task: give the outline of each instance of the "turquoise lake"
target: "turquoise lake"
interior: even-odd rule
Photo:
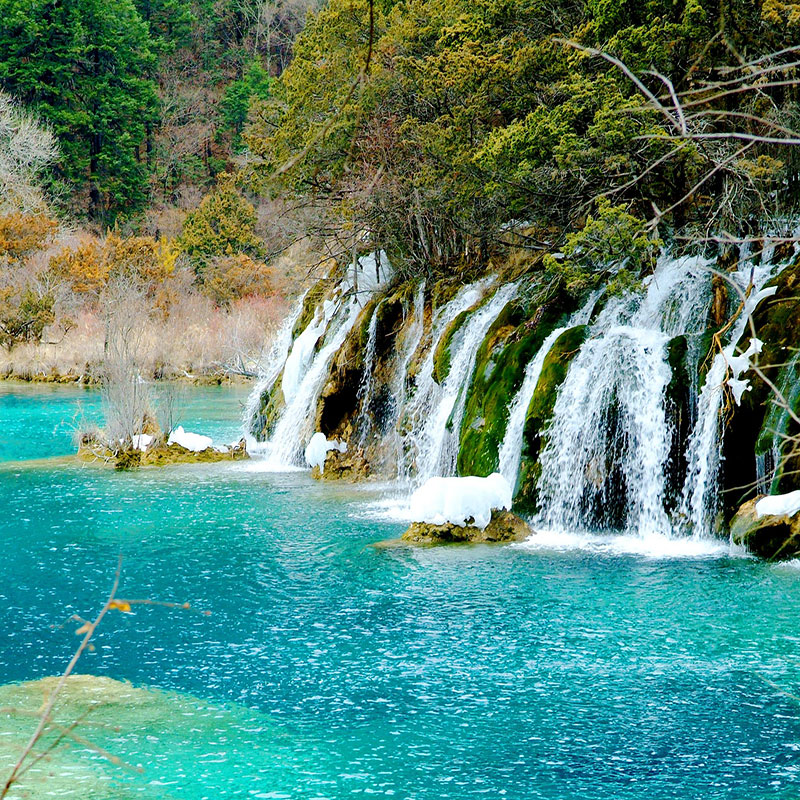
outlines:
[[[488,797],[513,799],[795,798],[800,794],[800,665],[800,566],[766,564],[721,550],[701,557],[661,557],[593,547],[375,548],[374,543],[401,535],[404,525],[375,514],[376,491],[314,482],[306,473],[268,473],[251,463],[176,467],[122,474],[47,458],[71,454],[75,419],[99,419],[99,397],[88,389],[0,385],[0,605],[0,683],[29,681],[61,672],[78,642],[69,615],[93,616],[105,600],[120,552],[123,558],[121,597],[192,603],[192,610],[140,606],[107,616],[77,671],[126,681],[154,692],[160,713],[128,710],[131,728],[104,734],[109,748],[144,767],[143,775],[131,775],[80,756],[112,778],[101,796],[160,798],[346,798],[363,795],[429,800]],[[184,427],[225,440],[237,439],[244,389],[187,389]]]

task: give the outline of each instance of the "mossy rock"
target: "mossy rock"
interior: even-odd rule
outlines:
[[[745,547],[753,554],[768,560],[779,561],[797,558],[800,554],[800,516],[770,515],[758,517],[755,506],[759,498],[754,498],[741,505],[731,523],[731,539],[733,543]]]
[[[275,426],[285,406],[283,392],[281,387],[282,373],[280,373],[270,388],[263,392],[259,402],[259,408],[253,419],[250,433],[259,441],[266,441],[271,437]]]
[[[457,280],[449,279],[444,279],[438,281],[432,285],[430,292],[432,310],[436,310],[454,298],[458,291],[465,285]]]
[[[131,447],[127,447],[112,451],[100,438],[84,437],[79,444],[78,457],[81,461],[103,462],[117,470],[124,471],[150,466],[162,466],[182,464],[215,463],[225,461],[245,460],[249,458],[244,439],[234,445],[221,450],[211,447],[199,452],[187,449],[177,444],[169,445],[162,441],[154,443],[144,451]]]
[[[467,309],[458,314],[449,324],[439,339],[434,352],[433,363],[433,379],[440,385],[444,383],[450,372],[452,348],[454,344],[459,342],[465,324],[469,318],[489,301],[492,295],[488,292],[484,297]]]
[[[526,540],[531,532],[527,522],[511,512],[503,510],[493,510],[488,526],[483,530],[473,525],[458,526],[448,523],[437,525],[421,522],[414,522],[403,535],[402,541],[418,545],[436,545],[460,543],[501,543]]]
[[[316,310],[331,291],[336,284],[335,278],[330,276],[320,280],[309,289],[305,296],[301,313],[294,325],[292,332],[292,340],[296,339],[308,326],[313,320]]]
[[[665,468],[665,478],[666,492],[665,504],[668,510],[676,508],[680,500],[685,476],[688,470],[687,447],[693,424],[693,376],[694,366],[691,362],[688,336],[683,335],[671,339],[667,346],[667,355],[672,377],[665,391],[665,404],[669,430],[671,434],[670,449],[670,456]]]
[[[571,362],[586,339],[589,331],[589,326],[581,325],[569,329],[558,337],[544,360],[540,377],[526,415],[519,474],[514,501],[515,508],[532,509],[536,506],[536,486],[540,470],[539,457],[544,444],[545,429],[552,416],[558,392],[567,374]]]
[[[457,472],[461,475],[487,476],[498,469],[499,451],[507,427],[509,406],[523,382],[526,368],[542,346],[545,339],[557,326],[570,309],[554,304],[542,305],[528,320],[520,303],[508,303],[489,330],[477,354],[475,372],[469,388],[461,430]]]
[[[772,389],[751,371],[742,376],[749,379],[751,390],[743,393],[740,406],[733,407],[723,445],[723,486],[725,490],[725,517],[730,518],[752,490],[741,490],[742,486],[755,486],[757,477],[756,466],[756,455],[771,449],[772,443],[781,441],[770,428],[776,421],[770,411],[774,397]],[[753,323],[758,337],[763,343],[763,350],[759,357],[759,365],[767,377],[778,386],[785,386],[793,389],[794,355],[800,345],[800,259],[797,259],[766,285],[778,288],[776,294],[760,303],[753,316]],[[784,463],[775,485],[782,493],[800,488],[800,473],[791,474],[797,465]],[[800,435],[800,428],[788,416],[780,422],[783,434],[790,437]],[[751,337],[749,325],[737,346],[738,351],[745,350]]]

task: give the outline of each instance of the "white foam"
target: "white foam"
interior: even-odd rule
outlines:
[[[690,537],[671,537],[658,534],[636,535],[580,533],[554,530],[536,530],[529,538],[512,546],[533,551],[571,551],[576,550],[608,555],[631,555],[654,559],[705,558],[715,558],[743,554],[742,550],[734,547],[727,541],[718,539]]]

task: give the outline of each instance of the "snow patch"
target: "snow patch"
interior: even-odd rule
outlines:
[[[766,496],[757,501],[755,506],[757,519],[766,516],[794,516],[800,509],[800,489],[786,494]]]
[[[193,433],[186,432],[182,426],[179,426],[170,433],[168,440],[168,445],[176,444],[184,448],[193,452],[202,452],[213,446],[213,441],[211,437]]]
[[[134,448],[144,452],[153,441],[153,436],[144,433],[142,434],[132,436],[132,444]]]
[[[347,443],[334,440],[329,441],[323,433],[317,432],[312,437],[305,449],[305,459],[310,468],[316,467],[320,468],[320,472],[324,472],[324,465],[328,451],[335,450],[343,453],[347,451]]]
[[[459,477],[432,477],[412,494],[410,502],[412,520],[435,525],[451,524],[462,527],[470,524],[482,530],[490,523],[492,510],[510,509],[512,504],[512,490],[507,480],[498,472],[484,478],[475,476]]]

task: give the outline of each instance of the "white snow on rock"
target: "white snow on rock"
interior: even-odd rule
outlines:
[[[153,436],[144,433],[142,434],[132,436],[132,444],[134,448],[142,451],[143,453],[153,441]]]
[[[751,316],[761,301],[776,294],[777,290],[777,286],[771,286],[752,293],[745,301],[744,308],[744,314],[747,316]]]
[[[740,375],[751,368],[751,363],[750,359],[755,355],[761,353],[763,348],[763,342],[756,338],[752,338],[748,347],[744,352],[737,356],[726,356],[732,375],[727,382],[732,391],[735,403],[739,407],[743,393],[751,390],[748,379],[740,380]]]
[[[484,478],[475,476],[459,477],[433,477],[414,492],[410,500],[412,521],[436,525],[451,524],[462,527],[470,524],[482,530],[490,523],[492,510],[510,509],[512,504],[512,490],[507,480],[498,472]]]
[[[312,468],[316,466],[324,473],[324,465],[327,454],[330,450],[336,450],[343,453],[347,451],[347,443],[334,440],[329,441],[323,433],[317,432],[312,437],[305,450],[305,459],[307,464]]]
[[[768,516],[792,516],[800,510],[800,489],[786,494],[766,496],[757,501],[755,507],[757,517]]]
[[[170,433],[168,440],[168,445],[176,444],[184,448],[193,452],[201,452],[213,446],[213,441],[211,437],[193,433],[186,432],[182,426],[179,426]]]

